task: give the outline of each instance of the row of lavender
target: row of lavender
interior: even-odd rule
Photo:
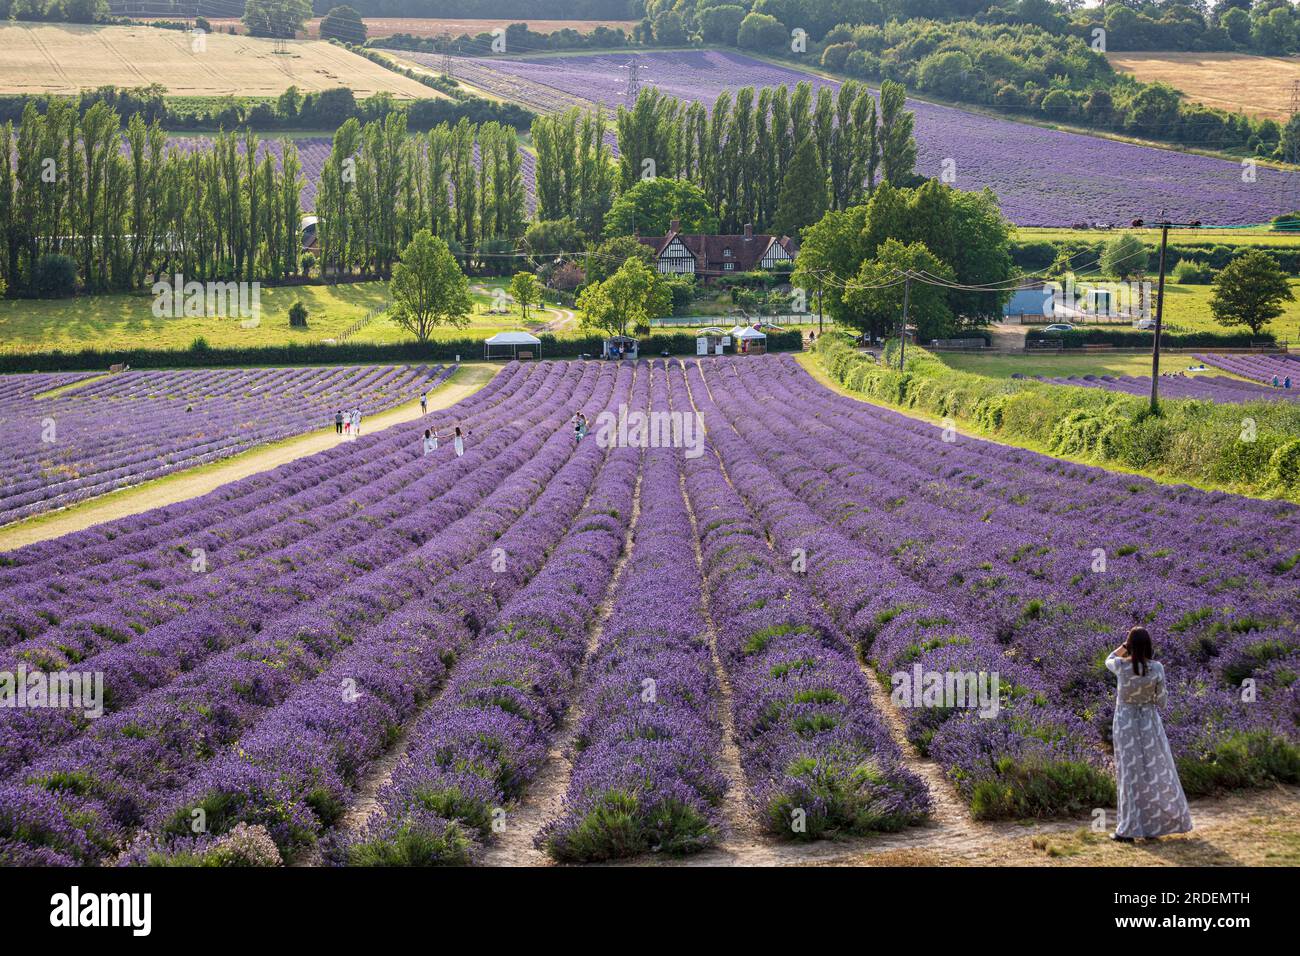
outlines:
[[[1246,378],[1273,386],[1275,378],[1279,385],[1289,378],[1293,389],[1300,389],[1300,361],[1288,355],[1218,354],[1196,355],[1196,358],[1207,364]]]
[[[1169,731],[1188,791],[1300,779],[1300,701],[1293,677],[1300,658],[1296,535],[1300,519],[1294,506],[1156,485],[964,437],[826,392],[790,363],[773,359],[758,375],[741,378],[720,364],[710,376],[713,390],[725,389],[724,410],[748,408],[762,394],[773,413],[759,426],[734,413],[729,419],[786,486],[858,548],[887,559],[876,599],[856,610],[854,635],[885,675],[920,664],[924,672],[999,670],[1002,676],[1003,720],[949,719],[951,712],[920,709],[907,712],[913,740],[944,762],[979,814],[1057,812],[1075,797],[1100,797],[1101,743],[1107,738],[1112,689],[1101,661],[1132,623],[1152,628],[1173,681]]]
[[[119,569],[123,579],[164,577],[177,562],[192,570],[180,540],[251,532],[214,550],[212,568],[193,586],[176,581],[152,609],[126,598],[129,624],[83,656],[77,668],[104,674],[106,716],[90,722],[63,711],[31,710],[5,713],[7,768],[0,789],[0,859],[8,861],[86,862],[108,858],[136,833],[165,835],[211,760],[231,760],[235,743],[267,725],[263,719],[324,686],[361,701],[360,681],[409,667],[410,698],[426,692],[440,658],[405,653],[403,641],[419,635],[418,603],[487,548],[531,502],[508,479],[523,468],[536,468],[543,443],[595,389],[599,367],[580,373],[548,364],[524,370],[514,367],[457,409],[457,418],[477,436],[462,459],[445,448],[432,463],[420,453],[416,428],[398,428],[361,440],[342,469],[328,452],[284,470],[289,482],[248,479],[250,495],[227,489],[177,508],[120,523],[118,539],[146,558],[142,563],[124,554],[126,565],[158,562],[152,570]],[[224,792],[202,795],[186,823],[192,831],[215,833],[237,816],[260,819],[291,847],[346,801],[333,787],[348,778],[309,750],[297,764],[287,750],[284,772],[267,772],[254,759],[228,767]],[[8,575],[71,564],[76,570],[55,576],[74,614],[51,629],[67,629],[84,620],[73,586],[85,573],[63,548],[23,549]],[[305,511],[332,500],[342,509],[299,533]],[[345,653],[353,663],[352,683],[339,684],[330,666]],[[284,794],[307,779],[314,784],[302,802],[285,801]],[[94,550],[100,529],[62,538]],[[249,499],[267,490],[274,492],[260,509],[248,513]],[[33,583],[5,585],[5,601]],[[307,736],[302,711],[288,723]],[[352,469],[375,465],[353,485]],[[247,526],[230,520],[231,508],[248,517]],[[42,735],[54,739],[32,748],[25,741]],[[375,642],[391,637],[388,659]],[[334,724],[341,733],[354,729],[351,719]]]
[[[710,453],[684,462],[685,488],[692,506],[712,615],[717,625],[719,654],[733,691],[736,731],[753,807],[768,832],[800,840],[894,829],[921,822],[931,810],[931,798],[919,777],[903,766],[901,753],[871,701],[867,677],[857,669],[852,649],[803,577],[805,552],[769,544],[771,515],[798,506],[791,497],[753,484],[763,480],[762,470],[746,469],[745,450],[730,442],[693,364],[687,377],[678,364],[671,369],[675,409],[702,416],[709,431]]]
[[[337,410],[356,409],[368,415],[402,403],[442,382],[455,368],[419,366],[356,367],[241,370],[232,369],[126,372],[76,386],[75,380],[52,385],[51,375],[12,376],[0,392],[0,427],[10,438],[4,462],[0,466],[0,524],[226,457],[260,443],[278,440],[331,424]],[[74,385],[47,398],[43,394],[69,384]]]
[[[1297,389],[1291,391],[1268,388],[1224,376],[1206,375],[1171,375],[1160,378],[1159,393],[1162,398],[1207,400],[1219,403],[1241,403],[1253,401],[1300,398],[1300,382]],[[1134,376],[1085,375],[1062,378],[1042,379],[1051,384],[1096,388],[1142,396],[1150,395],[1151,377]]]

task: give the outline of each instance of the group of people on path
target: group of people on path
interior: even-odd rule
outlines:
[[[1288,374],[1280,383],[1279,376],[1275,374],[1272,377],[1271,383],[1273,388],[1280,388],[1291,389],[1291,378]]]
[[[354,439],[360,435],[362,414],[358,408],[346,412],[342,410],[337,410],[334,420],[337,434]]]

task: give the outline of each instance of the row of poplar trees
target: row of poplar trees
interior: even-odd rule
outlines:
[[[155,276],[182,273],[187,280],[277,280],[292,277],[299,269],[302,168],[292,141],[283,142],[281,163],[260,147],[253,132],[217,134],[208,148],[186,152],[168,148],[165,130],[133,114],[123,133],[118,113],[98,102],[82,115],[73,104],[55,100],[43,115],[29,103],[18,127],[0,125],[0,277],[13,292],[30,289],[42,258],[68,256],[75,262],[82,287],[91,293],[145,287]]]
[[[528,219],[522,155],[514,128],[495,122],[474,124],[463,118],[454,126],[443,123],[424,136],[408,136],[405,114],[397,112],[365,125],[351,118],[336,131],[331,152],[323,168],[316,206],[319,223],[321,265],[326,275],[366,274],[388,276],[401,251],[419,230],[427,228],[459,253],[467,266],[487,271],[513,271],[512,255]]]
[[[747,88],[721,93],[711,110],[698,103],[686,104],[649,87],[642,90],[631,109],[619,108],[616,121],[619,152],[618,183],[620,191],[651,175],[686,179],[700,186],[719,218],[722,233],[737,233],[747,222],[763,232],[775,225],[783,181],[801,146],[810,146],[815,154],[815,167],[825,179],[811,185],[824,187],[825,208],[839,210],[863,202],[881,181],[904,186],[913,178],[916,156],[912,113],[905,108],[905,88],[889,81],[882,85],[879,105],[866,86],[849,80],[836,92],[824,85],[815,92],[805,80],[794,87]]]
[[[182,272],[187,279],[280,281],[301,274],[302,165],[292,139],[280,142],[280,163],[250,131],[217,134],[207,148],[186,152],[168,147],[165,131],[133,114],[123,134],[117,112],[100,102],[81,115],[74,105],[54,100],[44,115],[29,105],[18,127],[0,126],[0,276],[14,292],[28,289],[41,257],[56,254],[74,258],[81,285],[89,293],[140,288],[157,276]],[[572,219],[586,238],[598,238],[615,195],[649,176],[677,177],[698,184],[727,234],[750,223],[762,232],[776,225],[783,181],[800,152],[815,152],[816,185],[829,210],[862,203],[880,181],[903,185],[913,174],[917,151],[901,85],[884,83],[879,105],[865,86],[849,80],[836,92],[806,84],[721,93],[711,110],[645,88],[630,108],[620,108],[612,123],[602,111],[576,110],[538,118],[534,124],[536,220]],[[522,152],[514,128],[497,122],[441,124],[424,135],[408,135],[406,115],[398,111],[364,125],[351,118],[338,129],[320,176],[315,204],[322,274],[332,277],[389,275],[401,249],[424,227],[446,241],[469,269],[510,272],[529,217]]]

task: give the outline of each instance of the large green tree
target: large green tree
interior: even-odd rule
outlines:
[[[427,229],[420,229],[402,251],[400,258],[394,268],[390,288],[393,303],[390,313],[399,326],[412,333],[421,342],[427,342],[436,328],[444,324],[463,329],[468,323],[472,305],[468,280],[445,241],[435,236]]]
[[[907,298],[907,325],[915,329],[918,342],[925,343],[937,338],[948,337],[958,330],[945,290],[938,285],[916,279],[908,283],[904,276],[908,272],[951,283],[956,275],[949,265],[934,255],[923,243],[915,242],[906,245],[891,237],[876,250],[875,257],[863,263],[855,279],[849,283],[844,296],[858,327],[876,337],[884,337],[897,331],[901,326],[905,291]]]
[[[1260,250],[1250,250],[1235,257],[1216,276],[1210,304],[1212,314],[1218,323],[1228,327],[1245,326],[1257,336],[1266,324],[1283,314],[1283,302],[1294,301],[1295,297],[1286,275],[1273,257]]]
[[[345,5],[332,7],[321,22],[319,28],[320,36],[324,39],[334,39],[357,45],[364,44],[367,34],[364,22],[360,14],[352,7]]]
[[[630,258],[640,258],[647,266],[654,267],[654,250],[631,235],[612,237],[600,243],[584,259],[585,279],[590,282],[597,282],[606,279],[619,269]]]
[[[1139,237],[1130,233],[1125,233],[1109,240],[1104,247],[1100,262],[1101,271],[1106,275],[1123,280],[1127,280],[1144,273],[1148,266],[1149,254],[1146,246]]]
[[[605,333],[626,335],[630,330],[636,334],[648,333],[651,320],[672,314],[672,293],[666,282],[651,268],[638,258],[629,258],[612,276],[600,282],[588,285],[578,297],[577,306],[583,313],[583,327]]]
[[[684,180],[661,177],[639,181],[616,199],[605,218],[605,231],[608,236],[629,235],[637,231],[642,235],[665,235],[673,219],[680,220],[681,230],[688,233],[711,233],[717,231],[718,221],[702,189],[694,183]]]

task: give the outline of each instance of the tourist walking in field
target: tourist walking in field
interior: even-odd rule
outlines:
[[[420,406],[422,415],[427,415],[427,392],[420,394]]]
[[[342,435],[344,430],[344,419],[342,410],[337,410],[334,419],[336,430],[336,434]]]
[[[423,444],[423,454],[426,456],[430,455],[436,451],[438,447],[438,443],[436,435],[430,429],[426,429],[424,433]]]
[[[1167,702],[1167,686],[1162,664],[1153,660],[1153,643],[1145,628],[1133,627],[1124,643],[1115,649],[1105,661],[1106,667],[1116,675],[1118,683],[1112,728],[1118,792],[1118,820],[1113,840],[1128,841],[1190,831],[1193,824],[1158,709]]]
[[[354,409],[352,413],[352,421],[354,437],[359,437],[361,429],[361,413],[359,409]]]
[[[580,412],[575,416],[574,423],[575,441],[579,442],[586,436],[588,425],[584,413]]]
[[[458,458],[463,456],[465,449],[464,434],[460,426],[456,425],[453,432],[454,440],[453,442],[455,454]]]

